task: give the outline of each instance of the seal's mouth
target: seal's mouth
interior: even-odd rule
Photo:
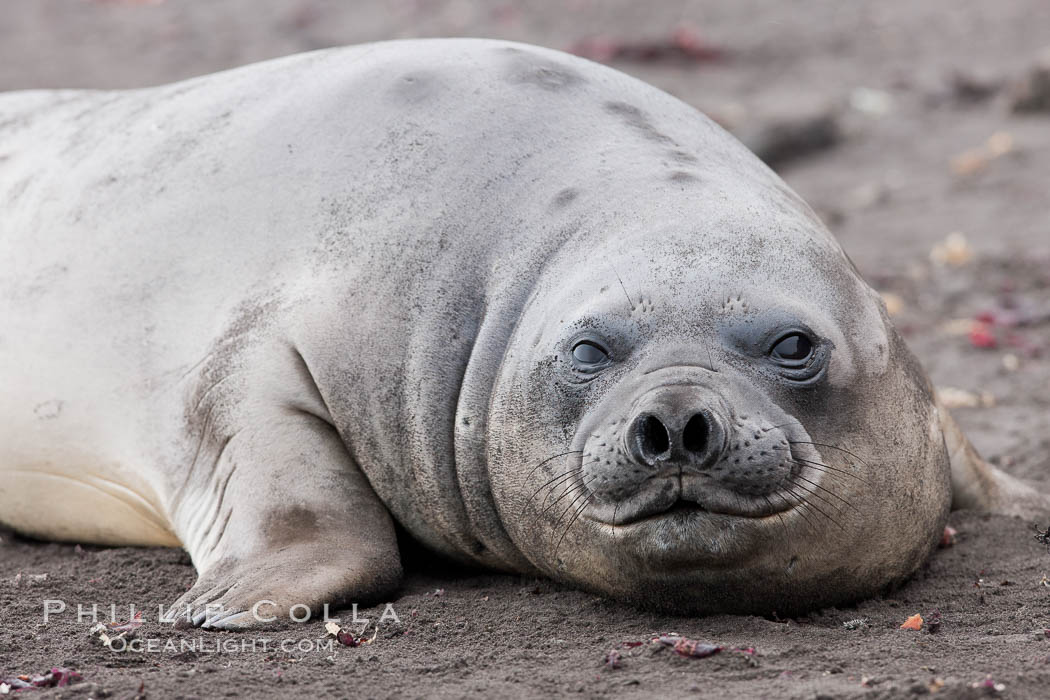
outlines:
[[[716,515],[743,518],[763,518],[788,511],[796,505],[796,501],[775,491],[762,495],[743,494],[716,482],[707,475],[678,475],[649,479],[644,488],[629,497],[614,503],[595,503],[588,510],[585,517],[606,525],[623,526],[649,521],[691,519],[696,517]]]
[[[661,515],[673,516],[680,514],[688,515],[689,514],[707,512],[705,508],[701,504],[680,498],[674,502],[670,508]]]
[[[635,519],[622,522],[616,525],[630,525],[652,521],[665,521],[686,522],[698,517],[711,516],[714,512],[708,510],[700,503],[679,498],[670,507],[663,511],[646,515],[641,515]],[[724,513],[719,513],[719,515],[731,515]]]

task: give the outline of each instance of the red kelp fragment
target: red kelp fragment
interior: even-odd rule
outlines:
[[[83,679],[78,673],[70,668],[60,667],[52,667],[48,672],[31,676],[23,675],[0,679],[0,688],[7,688],[3,692],[15,691],[32,688],[64,687]]]
[[[333,621],[328,621],[325,625],[325,629],[328,634],[336,639],[342,645],[350,647],[356,647],[374,642],[378,635],[378,626],[376,626],[373,636],[369,638],[354,635],[350,630],[343,628]]]
[[[998,346],[998,341],[994,333],[990,324],[977,321],[973,323],[972,327],[969,333],[969,337],[971,344],[975,347],[983,349],[992,349]]]
[[[356,637],[350,632],[346,630],[340,629],[336,636],[337,641],[344,646],[355,647],[360,646],[365,640],[361,637]]]
[[[595,61],[604,62],[616,60],[653,63],[662,62],[694,63],[716,61],[724,58],[725,50],[702,40],[697,32],[689,27],[682,26],[675,29],[665,38],[654,40],[632,40],[608,37],[594,37],[580,40],[569,48],[569,52]]]
[[[976,681],[970,684],[970,688],[982,690],[989,695],[996,695],[1006,690],[1005,684],[994,681],[990,675],[987,675],[984,680]]]

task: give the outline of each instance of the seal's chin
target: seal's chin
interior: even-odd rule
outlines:
[[[722,485],[706,474],[690,475],[675,475],[653,478],[634,494],[614,503],[593,503],[583,515],[589,519],[605,525],[624,526],[652,520],[668,519],[687,520],[712,515],[746,518],[761,518],[785,512],[795,506],[795,501],[774,490],[765,495],[744,494]]]

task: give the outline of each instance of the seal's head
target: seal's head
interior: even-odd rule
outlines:
[[[581,229],[543,273],[507,351],[492,403],[489,461],[492,487],[509,535],[537,567],[556,578],[634,602],[691,612],[789,613],[867,596],[913,573],[935,545],[950,507],[949,465],[928,380],[889,323],[881,301],[805,205],[770,175],[768,187],[750,187],[735,198],[697,196],[684,203],[629,205]]]

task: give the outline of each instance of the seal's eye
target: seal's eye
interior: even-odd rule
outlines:
[[[814,347],[812,341],[806,336],[800,333],[792,333],[780,339],[774,346],[771,351],[773,358],[787,364],[795,364],[802,363],[809,359],[813,353]]]
[[[608,353],[601,347],[592,341],[584,340],[576,344],[572,350],[572,356],[576,363],[585,369],[593,368],[604,363],[608,360]]]

